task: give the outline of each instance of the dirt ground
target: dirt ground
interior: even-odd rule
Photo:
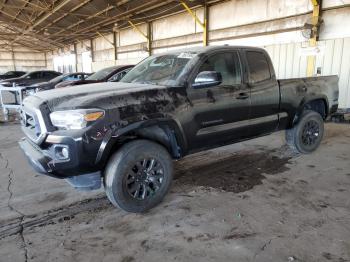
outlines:
[[[35,261],[85,261],[120,261],[124,262],[139,261],[310,261],[350,261],[350,126],[342,124],[327,124],[325,138],[319,150],[312,155],[293,155],[284,144],[283,132],[246,142],[224,147],[190,156],[176,163],[176,176],[170,193],[161,205],[144,215],[130,214],[113,208],[102,191],[84,193],[75,191],[66,182],[35,174],[24,158],[17,144],[22,135],[18,124],[8,124],[0,123],[0,262]]]

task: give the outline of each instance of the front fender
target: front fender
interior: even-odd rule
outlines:
[[[181,127],[173,119],[152,119],[130,124],[121,128],[116,128],[107,132],[102,142],[97,155],[96,164],[100,164],[104,165],[118,143],[122,144],[124,140],[137,139],[138,137],[151,140],[161,144],[168,149],[173,158],[177,159],[183,156],[187,151],[187,145],[185,137]]]

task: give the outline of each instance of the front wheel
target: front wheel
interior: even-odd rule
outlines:
[[[323,119],[320,114],[314,111],[309,110],[305,110],[302,114],[299,121],[293,128],[286,131],[286,139],[287,143],[294,152],[300,153],[307,154],[311,153],[316,150],[319,146],[322,140],[324,133],[324,123]]]
[[[105,188],[107,196],[112,204],[128,212],[139,213],[144,212],[152,208],[161,202],[170,188],[173,177],[173,169],[172,160],[166,149],[161,145],[145,140],[136,140],[126,144],[111,157],[107,165],[105,172]]]

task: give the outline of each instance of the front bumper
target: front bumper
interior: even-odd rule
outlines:
[[[41,148],[25,137],[19,143],[19,144],[29,162],[36,172],[53,177],[61,179],[66,179],[68,183],[77,189],[82,190],[93,190],[101,188],[101,172],[99,169],[98,165],[90,165],[95,162],[88,159],[90,155],[84,154],[84,148],[80,139],[77,141],[72,138],[66,137],[55,137],[57,144],[51,144],[44,149]],[[63,146],[69,148],[69,158],[65,160],[60,160],[55,157],[55,148],[58,146]]]
[[[24,138],[19,142],[20,147],[24,153],[26,155],[27,159],[31,165],[38,173],[45,174],[49,174],[53,171],[49,168],[49,162],[53,160],[49,158],[50,157],[44,155],[43,152],[36,148],[32,143],[28,142],[28,140]]]

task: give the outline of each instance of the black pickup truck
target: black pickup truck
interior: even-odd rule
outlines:
[[[197,48],[151,56],[140,63],[134,68],[118,83],[102,83],[40,92],[25,99],[22,112],[22,128],[26,136],[20,141],[20,145],[32,165],[38,172],[58,178],[65,179],[77,189],[97,189],[104,185],[109,200],[116,206],[130,212],[143,212],[157,205],[168,192],[173,176],[172,160],[181,158],[188,154],[261,136],[280,130],[286,129],[286,140],[293,150],[302,153],[311,153],[319,146],[324,132],[323,121],[338,109],[338,76],[277,80],[271,61],[265,50],[251,47],[223,47]]]

